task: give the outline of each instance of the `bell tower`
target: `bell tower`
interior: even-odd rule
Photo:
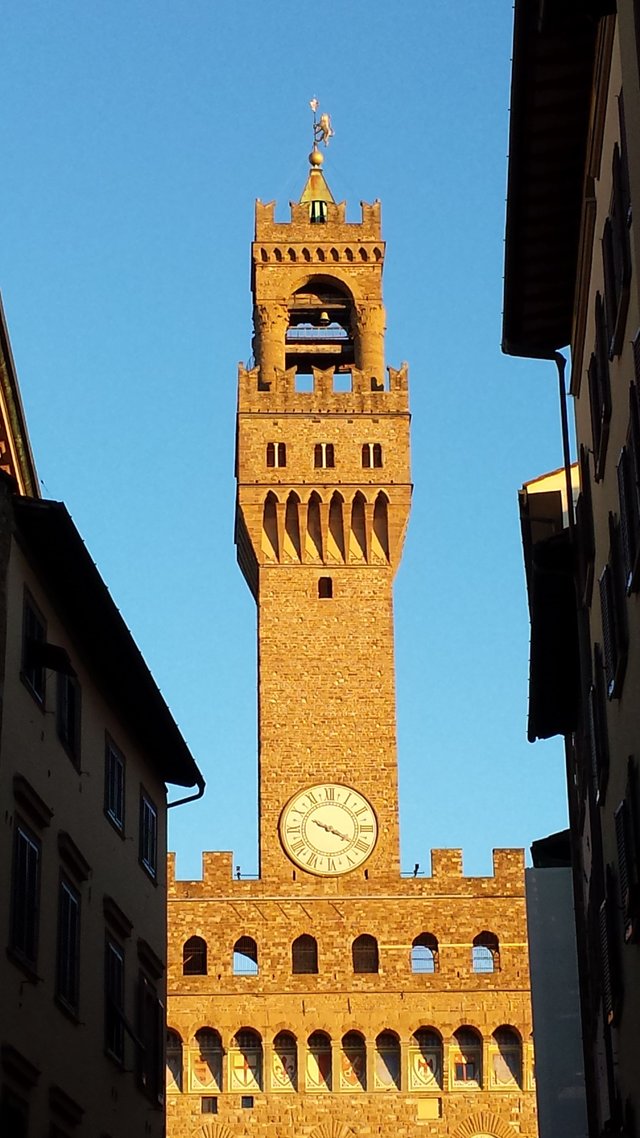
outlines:
[[[257,202],[251,267],[254,308],[253,365],[239,367],[236,537],[238,560],[258,608],[260,877],[276,882],[324,878],[329,892],[358,876],[378,879],[399,873],[399,857],[392,584],[403,546],[411,498],[407,367],[385,369],[382,282],[385,247],[381,237],[380,202],[362,203],[360,222],[347,222],[345,203],[335,203],[324,175],[320,136],[328,137],[323,119],[316,127],[308,180],[286,223],[274,220],[274,204]]]

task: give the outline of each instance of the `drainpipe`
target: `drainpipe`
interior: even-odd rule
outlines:
[[[205,782],[201,775],[197,780],[198,789],[196,793],[171,802],[167,802],[167,810],[199,799],[204,795],[205,787]]]

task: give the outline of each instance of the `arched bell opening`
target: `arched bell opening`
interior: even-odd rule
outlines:
[[[288,303],[289,317],[285,340],[285,368],[296,367],[297,371],[307,374],[314,368],[326,369],[332,366],[346,370],[355,364],[354,334],[355,324],[353,299],[348,289],[337,280],[314,276],[293,294]]]

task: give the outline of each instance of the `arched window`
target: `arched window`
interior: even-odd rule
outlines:
[[[307,1091],[319,1092],[330,1091],[332,1087],[332,1070],[331,1041],[329,1035],[321,1031],[316,1031],[309,1036],[307,1044],[307,1053],[305,1077],[305,1086]]]
[[[491,1087],[496,1088],[522,1086],[522,1051],[521,1038],[518,1032],[512,1027],[504,1025],[498,1028],[493,1032],[490,1048],[490,1071]]]
[[[480,1035],[474,1028],[463,1026],[454,1033],[452,1046],[450,1050],[451,1064],[451,1085],[468,1089],[482,1087],[482,1039]]]
[[[340,1074],[340,1089],[357,1091],[366,1089],[366,1049],[364,1037],[358,1031],[352,1031],[343,1035]]]
[[[254,976],[258,974],[258,956],[257,945],[254,939],[248,936],[243,936],[236,941],[233,951],[233,971],[234,975],[247,975]]]
[[[249,1094],[262,1089],[262,1041],[258,1032],[249,1028],[242,1028],[234,1035],[229,1053],[229,1090],[244,1094]]]
[[[318,952],[316,940],[312,935],[304,934],[295,939],[292,945],[292,972],[295,974],[318,974]]]
[[[168,1028],[166,1036],[166,1087],[168,1093],[179,1092],[183,1090],[183,1041],[178,1032]]]
[[[202,937],[194,935],[187,940],[183,946],[183,962],[182,967],[183,975],[207,975],[207,946],[206,942]]]
[[[195,1092],[214,1092],[222,1090],[222,1046],[219,1032],[209,1027],[205,1027],[198,1030],[195,1034],[196,1049],[191,1051],[190,1072],[190,1091]]]
[[[441,1035],[432,1028],[422,1027],[415,1031],[411,1037],[409,1051],[409,1090],[416,1090],[435,1089],[442,1086],[442,1063],[443,1051]]]
[[[500,965],[499,946],[498,938],[491,932],[483,931],[474,938],[472,949],[472,968],[475,973],[491,973],[499,969]]]
[[[400,1090],[400,1045],[398,1037],[394,1032],[384,1031],[377,1036],[376,1041],[374,1076],[374,1089],[389,1090]]]
[[[297,1087],[297,1047],[295,1035],[287,1031],[281,1031],[274,1037],[273,1044],[271,1078],[271,1089],[281,1091],[295,1091]]]
[[[369,934],[364,934],[353,940],[352,949],[353,973],[378,973],[379,969],[379,960],[377,939]]]
[[[411,951],[411,969],[413,973],[426,974],[432,974],[438,970],[438,942],[436,937],[429,933],[422,933],[414,939]]]

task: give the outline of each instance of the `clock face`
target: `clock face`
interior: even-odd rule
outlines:
[[[333,876],[349,872],[363,864],[374,849],[377,837],[377,820],[373,808],[362,794],[346,786],[334,783],[322,783],[300,791],[290,799],[283,811],[279,823],[280,837],[284,850],[292,861],[306,871],[322,876]]]

